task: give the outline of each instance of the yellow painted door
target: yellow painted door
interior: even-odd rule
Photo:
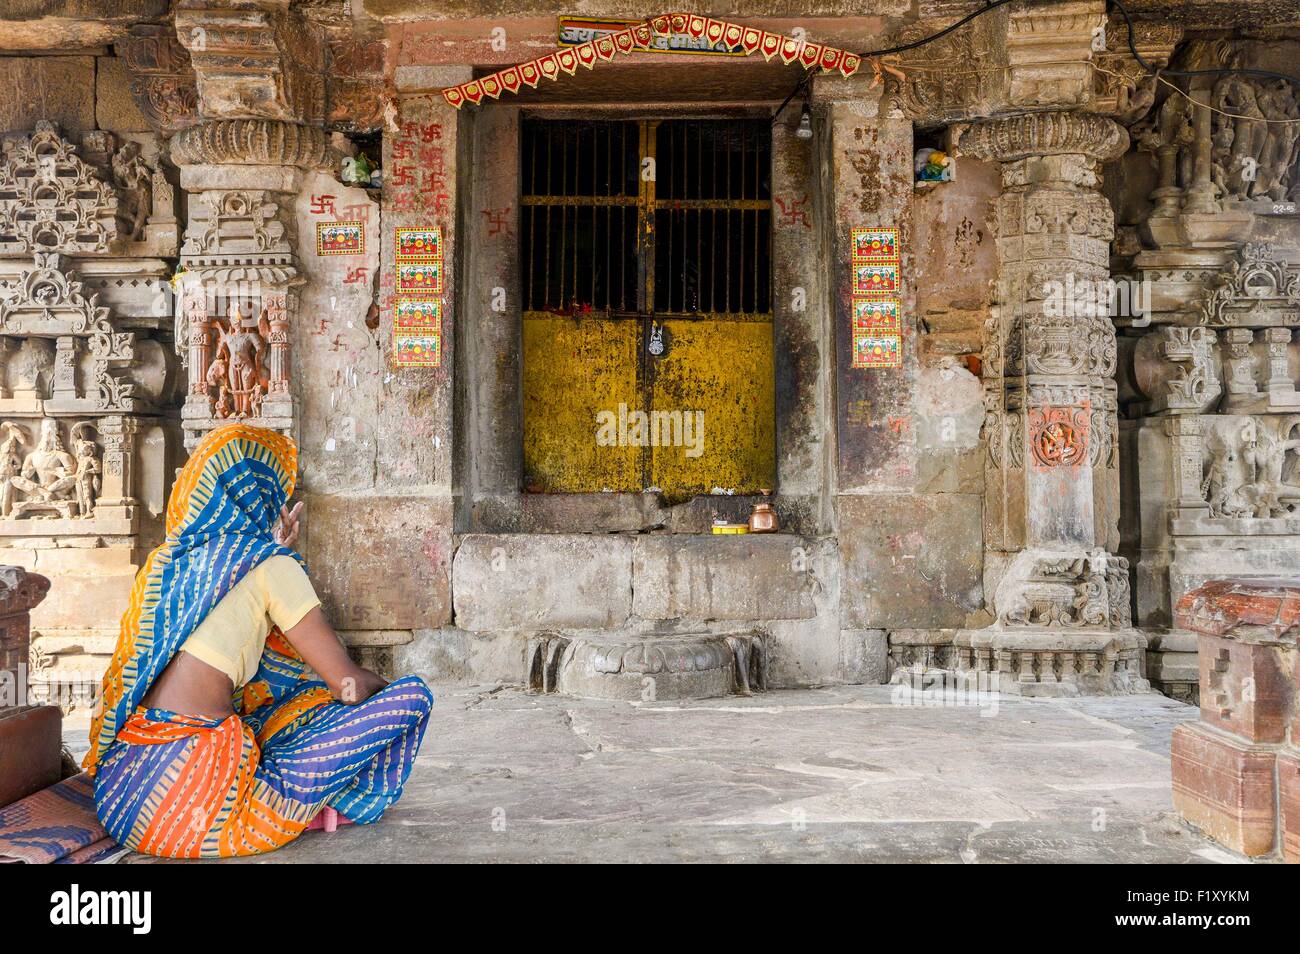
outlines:
[[[626,408],[640,407],[637,367],[640,343],[639,321],[597,317],[574,317],[529,313],[523,320],[524,487],[534,492],[642,491],[641,448],[619,444],[617,432],[613,443],[602,439],[601,426],[612,412],[617,423],[620,403]]]
[[[747,494],[775,487],[775,404],[770,279],[770,128],[766,121],[658,121],[581,123],[537,120],[525,123],[521,242],[526,307],[523,318],[524,486],[530,492],[656,491],[674,503],[709,493]]]
[[[648,358],[649,404],[662,421],[675,426],[679,413],[684,422],[679,429],[685,446],[651,446],[649,482],[671,500],[687,499],[696,494],[723,493],[752,493],[773,487],[775,468],[774,376],[772,345],[773,325],[765,321],[697,319],[671,319],[663,322],[663,356]],[[687,427],[688,416],[695,426]]]

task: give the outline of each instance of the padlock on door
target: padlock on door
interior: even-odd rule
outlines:
[[[664,328],[656,322],[652,321],[647,345],[647,349],[650,354],[657,357],[661,356],[665,353]]]

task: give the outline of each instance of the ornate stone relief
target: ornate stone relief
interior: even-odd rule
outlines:
[[[1136,566],[1138,622],[1156,633],[1151,661],[1154,671],[1163,672],[1162,659],[1177,657],[1187,635],[1171,630],[1173,605],[1184,593],[1211,578],[1300,573],[1300,515],[1296,515],[1300,396],[1295,383],[1296,352],[1292,329],[1300,323],[1300,272],[1295,263],[1298,249],[1249,240],[1252,234],[1287,235],[1285,221],[1295,200],[1300,131],[1283,121],[1300,117],[1295,90],[1285,82],[1236,74],[1210,74],[1179,81],[1194,99],[1212,108],[1198,109],[1181,93],[1163,91],[1154,111],[1132,130],[1139,147],[1154,163],[1156,187],[1149,195],[1152,211],[1138,228],[1145,247],[1133,260],[1150,308],[1144,321],[1126,321],[1135,390],[1126,396],[1128,447],[1125,484],[1141,490],[1125,501]],[[1261,41],[1195,41],[1180,47],[1175,65],[1192,70],[1257,65],[1277,53]],[[1181,662],[1183,684],[1195,685],[1196,671]]]
[[[1209,285],[1211,290],[1201,307],[1200,315],[1202,323],[1214,327],[1275,325],[1300,326],[1300,268],[1281,258],[1275,248],[1263,243],[1247,243],[1240,252]]]
[[[135,334],[119,330],[110,317],[109,308],[98,305],[98,295],[85,296],[83,284],[65,259],[55,252],[36,253],[33,267],[23,272],[18,282],[0,301],[0,333],[9,338],[35,338],[55,341],[55,351],[45,352],[49,367],[42,373],[49,390],[38,387],[26,389],[48,409],[71,412],[130,412],[144,410],[161,396],[161,387],[156,378],[135,380],[129,373],[136,361]],[[0,362],[7,352],[0,349]]]
[[[54,683],[76,682],[88,692],[107,652],[141,555],[160,538],[173,431],[160,413],[172,398],[175,360],[160,334],[171,322],[164,256],[175,256],[178,245],[174,190],[160,169],[145,159],[149,136],[125,141],[106,131],[87,132],[78,147],[64,138],[53,124],[41,121],[32,132],[6,135],[0,171],[0,556],[0,563],[40,560],[55,583],[55,598],[42,605],[32,640],[33,692],[38,697]],[[76,552],[75,562],[59,556]]]
[[[1145,117],[1156,100],[1159,84],[1132,55],[1128,47],[1128,28],[1121,16],[1112,16],[1106,23],[1106,48],[1094,56],[1095,69],[1092,107],[1096,112],[1112,116],[1125,126]],[[1133,43],[1146,62],[1157,68],[1167,67],[1172,52],[1183,36],[1183,26],[1176,22],[1139,22],[1133,24]]]
[[[1228,74],[1218,79],[1212,88],[1211,178],[1220,196],[1230,201],[1274,203],[1300,200],[1300,178],[1296,172],[1300,149],[1300,103],[1293,85],[1283,80]]]
[[[76,154],[73,144],[62,138],[54,124],[41,121],[32,134],[5,142],[4,162],[0,166],[0,255],[28,254],[34,251],[56,250],[81,253],[108,252],[119,238],[119,226],[130,225],[125,213],[119,211],[119,200],[114,188]]]
[[[177,322],[176,341],[188,369],[189,385],[183,416],[191,444],[205,431],[229,419],[254,419],[264,426],[287,431],[293,415],[289,384],[288,323],[301,280],[274,195],[258,190],[209,190],[192,197],[190,220],[181,252],[187,287]]]
[[[1039,551],[1026,551],[1018,556],[999,585],[996,601],[1001,624],[1054,628],[1112,627],[1125,628],[1131,625],[1127,561],[1098,549],[1084,553]]]
[[[37,436],[28,435],[22,426],[8,421],[0,422],[0,432],[4,435],[0,445],[0,518],[17,518],[35,516],[91,518],[101,487],[101,452],[93,436],[95,425],[86,421],[74,423],[69,430],[74,452],[69,452],[61,435],[59,421],[53,417],[40,420]],[[20,452],[26,447],[32,448],[26,454]]]
[[[1300,416],[1252,417],[1227,416],[1210,419],[1205,428],[1203,470],[1200,492],[1211,517],[1231,517],[1278,518],[1291,514],[1300,498],[1300,478],[1295,473],[1300,437]]]
[[[203,119],[220,119],[258,117],[320,126],[325,117],[325,43],[318,29],[293,11],[278,12],[251,8],[235,11],[217,6],[210,8],[188,4],[175,12],[176,35],[190,55],[196,75]]]
[[[143,24],[132,27],[129,35],[116,43],[115,48],[124,59],[132,75],[131,93],[138,107],[156,131],[166,136],[199,122],[196,79],[188,54],[177,39],[175,29],[169,24]]]
[[[983,17],[931,44],[902,55],[899,66],[907,79],[901,81],[891,75],[887,81],[888,89],[895,95],[908,116],[929,121],[957,119],[987,114],[999,94],[998,73],[991,68],[1005,62],[1005,48],[998,40],[991,17]],[[956,82],[935,64],[946,63],[980,63],[990,67],[990,71],[974,73]],[[901,31],[898,36],[899,45],[915,41],[934,32],[928,24],[919,24]]]

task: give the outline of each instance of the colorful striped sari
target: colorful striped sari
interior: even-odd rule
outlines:
[[[293,492],[297,451],[291,440],[263,429],[235,423],[215,430],[202,440],[179,475],[169,501],[165,541],[148,556],[135,582],[92,725],[85,767],[95,778],[96,811],[106,830],[121,843],[142,852],[167,857],[223,857],[272,851],[297,837],[326,805],[357,823],[373,823],[399,797],[414,762],[433,699],[417,677],[400,678],[358,705],[337,704],[276,628],[271,631],[256,676],[234,694],[235,714],[221,721],[140,706],[151,685],[218,601],[261,561],[278,554],[298,555],[274,541],[273,530],[281,507]]]

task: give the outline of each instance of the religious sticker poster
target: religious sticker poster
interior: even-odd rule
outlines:
[[[395,293],[399,296],[423,295],[428,296],[440,296],[443,291],[443,262],[414,263],[400,262],[396,266],[396,278]]]
[[[852,299],[853,319],[853,330],[855,335],[863,332],[872,333],[888,332],[893,333],[901,333],[901,302],[896,296],[878,299],[856,298]]]
[[[897,264],[900,260],[898,240],[898,228],[866,228],[860,227],[851,229],[852,259],[854,263],[871,264]]]
[[[397,227],[395,231],[395,255],[398,262],[440,262],[443,258],[442,231],[440,227]]]
[[[899,269],[898,264],[862,264],[854,263],[853,268],[853,295],[870,295],[893,294],[900,290]]]
[[[443,303],[439,300],[399,298],[394,300],[394,323],[397,330],[422,329],[431,330],[436,334],[440,329]]]
[[[408,334],[396,333],[393,340],[393,363],[397,366],[439,366],[441,362],[441,334],[426,331],[421,333]]]
[[[364,224],[359,221],[337,221],[333,222],[316,222],[317,255],[350,255],[363,254],[365,250]]]
[[[853,354],[852,367],[857,368],[897,368],[902,366],[901,336],[897,334],[877,334],[855,333],[853,340]]]

